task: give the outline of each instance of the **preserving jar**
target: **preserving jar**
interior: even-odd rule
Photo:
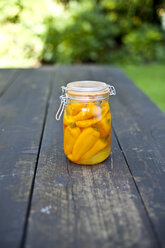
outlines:
[[[64,148],[64,152],[68,159],[75,163],[80,164],[90,165],[99,163],[105,160],[109,155],[111,151],[111,114],[109,105],[108,100],[110,95],[116,95],[115,88],[103,82],[93,81],[77,81],[68,83],[66,87],[62,86],[62,90],[63,94],[60,98],[61,100],[61,104],[56,115],[56,119],[59,120],[64,109],[63,122],[63,132]]]

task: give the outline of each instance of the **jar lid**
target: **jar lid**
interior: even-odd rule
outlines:
[[[79,91],[88,92],[88,91],[90,92],[104,90],[107,88],[107,84],[103,82],[97,81],[74,81],[76,82],[71,82],[67,84],[67,89],[73,91]]]
[[[92,96],[96,96],[103,95],[103,98],[106,94],[108,96],[112,94],[113,95],[115,95],[115,93],[110,91],[113,91],[114,91],[114,86],[112,90],[111,86],[103,82],[97,81],[74,81],[76,82],[71,82],[67,84],[67,87],[62,87],[64,92],[66,92],[68,96],[68,97],[83,96],[87,96],[91,97]]]
[[[66,107],[68,103],[68,99],[71,99],[81,101],[88,101],[108,99],[109,95],[116,95],[116,92],[114,86],[112,86],[103,82],[97,81],[74,81],[76,82],[72,82],[68,83],[66,87],[64,86],[60,87],[62,88],[62,95],[60,96],[61,102],[60,106],[56,114],[56,120],[60,120],[60,118],[64,109],[65,105]]]

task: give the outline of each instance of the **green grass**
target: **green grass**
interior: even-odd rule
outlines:
[[[124,70],[124,71],[133,81],[143,92],[159,106],[159,108],[165,111],[165,65],[160,64],[154,64],[150,65],[125,65],[120,67]]]

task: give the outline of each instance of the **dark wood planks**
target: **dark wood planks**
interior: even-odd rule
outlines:
[[[0,97],[1,97],[14,81],[19,74],[21,70],[15,69],[0,69]]]
[[[117,90],[117,96],[111,99],[112,103],[111,109],[112,111],[113,126],[119,143],[122,149],[141,196],[147,210],[152,223],[152,225],[163,247],[165,247],[165,155],[164,151],[165,145],[165,116],[163,112],[145,95],[117,68],[101,67],[93,66],[91,70],[95,79],[104,80],[110,83],[114,81],[114,84]]]
[[[0,178],[0,248],[15,248],[20,246],[24,228],[31,189],[39,148],[47,105],[49,94],[52,74],[52,70],[43,70],[45,69],[35,70],[32,69],[28,70],[22,70],[21,73],[0,99]]]
[[[92,248],[103,247],[157,247],[157,242],[145,210],[133,181],[125,160],[115,137],[113,133],[112,138],[112,156],[100,165],[92,166],[83,166],[75,165],[67,160],[63,152],[62,137],[62,121],[56,122],[54,118],[54,114],[59,106],[59,100],[58,98],[61,93],[60,86],[72,80],[93,79],[93,76],[89,70],[89,67],[75,66],[77,67],[63,67],[59,68],[56,74],[54,88],[48,113],[39,160],[35,182],[27,235],[26,243],[25,247],[29,248],[46,247],[52,248],[61,247],[84,248],[88,247]]]

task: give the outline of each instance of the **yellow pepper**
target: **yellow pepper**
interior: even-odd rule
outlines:
[[[73,116],[69,114],[68,108],[69,106],[65,109],[63,121],[64,125],[69,125],[77,121],[86,120],[90,118],[100,116],[101,114],[101,108],[97,106],[94,104],[90,104],[86,107],[84,107],[84,104],[75,104],[74,106],[75,108],[75,105],[82,105],[77,107],[80,108],[81,106],[81,111],[78,111],[80,112],[76,115],[73,115]]]
[[[111,111],[110,110],[108,102],[103,103],[101,104],[102,108],[102,117],[103,117],[109,112],[107,111]]]
[[[96,104],[90,103],[92,104],[88,104],[86,108],[82,108],[80,112],[75,116],[73,117],[74,121],[79,121],[89,119],[93,117],[95,117],[100,116],[102,111],[100,107],[95,105]]]
[[[64,133],[67,126],[65,125],[63,125],[63,133]]]
[[[72,116],[68,115],[65,113],[64,112],[63,123],[63,124],[67,126],[73,123],[74,123],[74,121]]]
[[[81,109],[86,107],[86,105],[84,104],[74,103],[69,104],[66,108],[67,112],[71,115],[77,115],[81,110]]]
[[[107,144],[110,145],[111,143],[111,132],[110,132],[106,140]]]
[[[98,131],[100,132],[100,136],[101,138],[106,136],[110,133],[111,125],[111,115],[109,111],[108,114],[99,122],[98,127]]]
[[[106,117],[103,122],[103,126],[105,121],[105,125],[106,129],[111,127],[109,126],[111,125],[108,125],[110,118],[111,120],[110,111],[107,115],[107,113],[109,110],[109,106],[110,105],[106,104],[104,106],[103,104],[102,115],[101,115],[100,111],[101,111],[100,107],[96,106],[95,107],[99,108],[98,114],[99,113],[98,117],[93,118],[89,119],[76,121],[76,125],[81,128],[84,128],[89,127],[94,125],[100,121],[101,121],[101,119],[105,117],[106,114]],[[104,137],[103,135],[102,137]]]
[[[72,155],[72,159],[73,161],[77,161],[92,147],[99,138],[100,135],[98,131],[97,131],[93,128],[90,127],[83,130],[81,134],[79,136],[74,145]]]
[[[101,117],[89,119],[80,121],[76,121],[76,126],[80,127],[81,128],[86,128],[91,126],[97,123],[101,120],[102,117],[100,116]]]
[[[107,143],[104,141],[100,139],[97,140],[97,141],[89,151],[82,156],[81,160],[85,160],[90,158],[92,157],[97,153],[106,147]]]
[[[70,154],[66,156],[70,159],[69,160],[73,161],[73,157],[72,154]]]
[[[80,134],[80,128],[78,127],[73,126],[73,127],[71,126],[69,126],[65,128],[64,135],[64,151],[67,156],[68,154],[72,153],[72,150],[74,145],[76,141],[76,140]]]
[[[82,164],[86,164],[88,165],[93,164],[97,164],[105,160],[109,155],[111,151],[110,150],[110,146],[106,146],[104,149],[97,153],[92,157],[90,159],[82,160],[79,162]]]

